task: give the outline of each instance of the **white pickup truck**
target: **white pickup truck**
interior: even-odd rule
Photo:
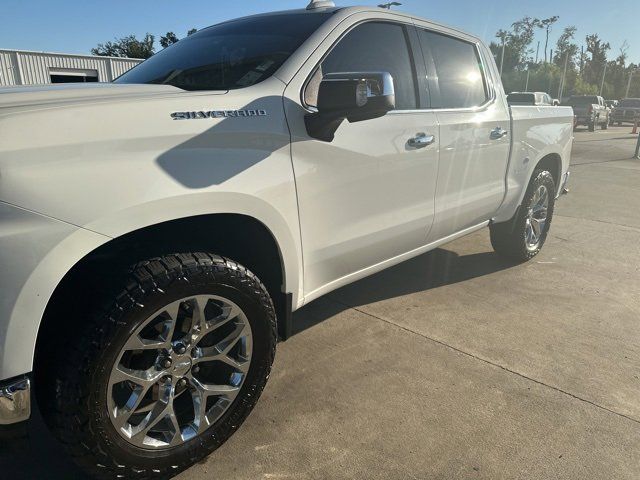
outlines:
[[[267,382],[278,341],[291,335],[291,312],[335,289],[488,226],[495,251],[523,262],[540,252],[550,227],[555,201],[567,184],[573,121],[572,108],[508,106],[491,51],[476,37],[429,21],[377,8],[336,8],[329,2],[314,2],[305,9],[247,17],[206,28],[155,55],[112,83],[0,89],[0,425],[26,422],[35,402],[47,423],[84,469],[99,478],[165,478],[200,460],[226,441],[250,413]]]

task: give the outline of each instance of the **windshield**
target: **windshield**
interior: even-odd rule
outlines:
[[[577,97],[572,97],[567,101],[567,105],[574,106],[583,106],[587,105],[598,104],[598,100],[597,97],[589,96],[579,96]]]
[[[621,107],[636,108],[640,108],[640,99],[622,99],[618,106]]]
[[[247,87],[263,81],[273,75],[291,55],[328,17],[331,13],[300,14],[290,13],[246,18],[213,26],[185,38],[174,45],[160,52],[117,79],[114,83],[157,84],[171,85],[186,90],[231,90]]]

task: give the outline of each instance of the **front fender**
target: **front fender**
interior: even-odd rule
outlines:
[[[246,194],[231,192],[198,192],[192,194],[170,197],[130,207],[124,210],[114,212],[105,217],[87,224],[84,228],[115,238],[131,233],[146,227],[170,221],[203,215],[218,214],[235,214],[251,217],[264,225],[271,233],[281,252],[285,276],[285,291],[293,293],[293,305],[297,307],[302,295],[302,253],[298,235],[292,228],[298,225],[291,225],[275,207],[263,199]]]
[[[80,261],[99,247],[115,238],[155,224],[199,215],[220,213],[250,216],[260,222],[270,231],[278,245],[282,256],[286,291],[293,293],[293,305],[297,307],[302,296],[302,265],[299,245],[285,220],[273,207],[263,200],[243,194],[213,192],[174,197],[131,207],[90,223],[83,228],[0,202],[0,268],[3,273],[0,282],[2,294],[0,298],[0,380],[31,372],[33,365],[36,341],[41,321],[48,303],[57,287],[67,273]]]

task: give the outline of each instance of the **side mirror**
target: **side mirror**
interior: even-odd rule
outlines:
[[[395,109],[395,91],[393,77],[387,72],[368,73],[354,72],[352,73],[338,73],[328,74],[323,77],[319,87],[317,113],[306,114],[305,121],[307,129],[310,136],[319,140],[329,142],[333,141],[336,131],[345,119],[352,123],[378,118]]]

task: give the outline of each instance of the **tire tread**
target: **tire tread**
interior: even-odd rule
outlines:
[[[84,470],[97,478],[131,478],[148,479],[167,478],[201,460],[222,444],[241,424],[253,408],[266,384],[275,355],[277,336],[276,316],[272,300],[262,282],[250,271],[230,259],[203,252],[172,254],[139,262],[131,267],[125,288],[87,319],[83,334],[77,342],[68,342],[64,348],[64,360],[57,363],[53,406],[44,419],[71,456]],[[234,412],[235,417],[226,431],[196,443],[189,451],[189,455],[172,467],[147,469],[120,465],[102,448],[90,418],[88,405],[91,392],[90,380],[94,372],[93,361],[106,346],[118,326],[122,326],[121,319],[131,309],[142,305],[144,296],[149,292],[161,293],[176,282],[188,282],[191,275],[202,274],[211,277],[211,282],[218,282],[238,288],[253,295],[268,316],[270,336],[266,341],[270,343],[268,363],[263,379],[247,398],[243,398]]]

